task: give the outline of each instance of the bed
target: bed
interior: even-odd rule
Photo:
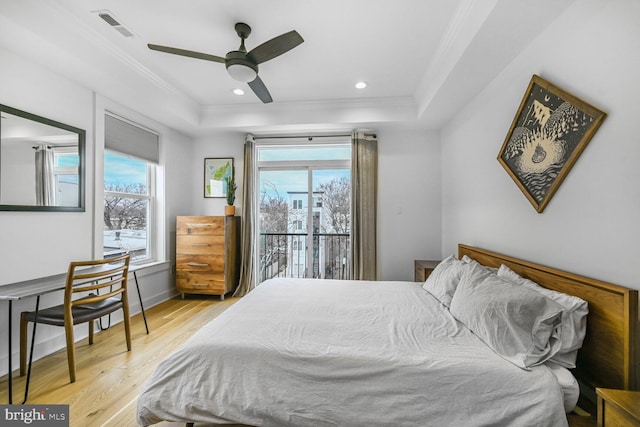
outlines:
[[[508,360],[456,317],[464,301],[461,285],[447,306],[417,282],[323,281],[303,279],[275,279],[265,282],[196,333],[187,343],[162,362],[145,384],[138,399],[137,421],[141,426],[167,421],[276,426],[500,425],[567,426],[567,405],[574,406],[580,382],[581,407],[594,400],[594,387],[635,389],[638,369],[637,350],[638,294],[635,290],[571,274],[466,245],[459,245],[459,256],[496,269],[504,265],[514,273],[550,289],[581,298],[589,304],[586,331],[573,373],[546,360],[518,367],[529,359]],[[552,350],[549,338],[539,355]],[[545,319],[556,322],[560,315],[554,312]],[[556,323],[546,331],[558,331]]]

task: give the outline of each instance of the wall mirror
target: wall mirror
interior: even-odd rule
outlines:
[[[0,210],[25,211],[85,211],[85,130],[80,129],[23,111],[0,104]]]

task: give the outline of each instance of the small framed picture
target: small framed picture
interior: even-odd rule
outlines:
[[[234,177],[234,158],[204,158],[204,198],[222,198],[226,197],[227,190],[226,187],[225,177]]]

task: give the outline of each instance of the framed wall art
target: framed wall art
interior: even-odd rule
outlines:
[[[234,170],[234,158],[204,158],[204,198],[221,198],[226,197],[226,184],[224,178],[228,176],[233,178]]]
[[[533,75],[515,116],[498,156],[498,160],[536,210],[541,214],[605,118],[605,113],[563,90],[546,81],[537,75]]]

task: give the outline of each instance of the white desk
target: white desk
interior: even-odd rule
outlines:
[[[0,285],[0,300],[8,301],[8,403],[12,404],[12,313],[12,302],[31,297],[37,297],[36,310],[38,309],[40,296],[57,291],[64,290],[67,273],[62,273],[55,275],[2,285]],[[130,265],[128,271],[133,274],[147,335],[149,330],[140,291],[136,271],[164,263],[162,262],[157,262],[153,263],[140,265]],[[25,389],[24,404],[27,400],[30,374],[28,374]]]

